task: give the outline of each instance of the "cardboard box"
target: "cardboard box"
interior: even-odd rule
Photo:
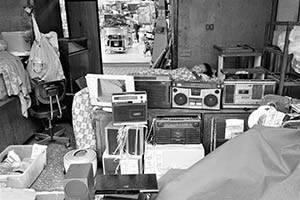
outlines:
[[[103,174],[142,174],[143,172],[143,155],[131,155],[129,154],[121,156],[119,155],[112,155],[108,154],[107,150],[103,153],[102,160],[103,170]]]
[[[111,121],[105,128],[105,136],[107,153],[111,155],[118,154],[121,152],[118,149],[116,152],[116,150],[118,146],[118,135],[126,132],[126,127],[127,129],[128,137],[127,141],[125,141],[124,151],[132,155],[142,155],[144,152],[144,146],[145,128],[143,125],[131,126],[119,126],[113,125]],[[119,133],[119,131],[122,132],[122,133]]]
[[[202,144],[194,144],[176,145],[178,144],[172,145],[157,145],[145,144],[144,166],[144,173],[147,174],[155,173],[159,179],[163,175],[169,170],[173,168],[174,169],[186,169],[193,165],[204,157],[204,149]]]
[[[33,148],[33,145],[11,145],[6,148],[0,155],[0,161],[3,161],[7,155],[9,151],[14,150],[14,151],[20,158],[22,160],[25,158],[34,158],[32,162],[30,164],[25,170],[22,174],[14,175],[0,175],[0,183],[3,184],[7,187],[18,188],[26,188],[32,185],[33,183],[40,174],[44,168],[46,164],[46,150],[47,146],[45,146],[44,150],[39,151],[35,152]],[[45,145],[41,145],[39,146],[43,146]]]

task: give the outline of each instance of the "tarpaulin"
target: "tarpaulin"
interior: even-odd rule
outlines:
[[[169,177],[162,177],[163,180],[159,186],[160,190],[155,199],[158,200],[253,200],[300,200],[300,131],[296,129],[279,128],[267,127],[255,125],[255,126],[242,134],[230,140],[211,153],[188,169],[174,174]],[[167,173],[166,176],[173,173]]]

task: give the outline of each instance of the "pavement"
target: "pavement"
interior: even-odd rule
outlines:
[[[107,51],[108,46],[102,45],[103,74],[121,75],[124,75],[133,73],[148,69],[149,69],[150,66],[151,56],[148,51],[146,55],[143,53],[144,47],[144,42],[140,41],[139,43],[135,41],[134,42],[130,48],[128,48],[126,52],[116,53],[118,52],[111,52]],[[104,40],[103,42],[100,44],[104,44]]]

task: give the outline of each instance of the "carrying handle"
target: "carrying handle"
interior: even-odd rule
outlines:
[[[79,149],[75,151],[74,150],[73,155],[75,157],[80,157],[88,153],[89,152],[85,149]]]
[[[41,35],[39,28],[37,24],[37,22],[35,18],[33,13],[31,14],[32,18],[33,27],[35,38],[35,39],[38,43],[39,41],[40,43]]]

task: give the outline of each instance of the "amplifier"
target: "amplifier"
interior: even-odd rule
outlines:
[[[220,109],[221,101],[221,84],[214,82],[173,82],[172,87],[172,107],[175,108],[182,108],[199,109],[218,110]]]
[[[171,77],[169,76],[136,76],[134,77],[135,89],[137,91],[146,91],[148,100],[148,108],[171,108],[171,102],[172,104],[171,97]]]
[[[222,102],[223,108],[234,108],[247,107],[251,108],[260,106],[262,100],[265,95],[269,94],[273,94],[275,93],[276,85],[276,80],[267,79],[265,80],[224,80],[224,84],[223,97]]]
[[[136,92],[131,92],[113,93],[112,96],[112,111],[113,125],[120,125],[141,124],[147,124],[147,95],[145,91],[138,91]]]
[[[198,115],[193,115],[191,116],[157,116],[154,120],[153,142],[157,144],[201,144],[201,117]]]

